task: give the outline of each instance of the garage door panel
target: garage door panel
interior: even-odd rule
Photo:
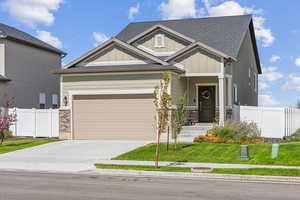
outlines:
[[[154,108],[152,95],[95,95],[91,96],[75,96],[73,103],[73,121],[74,135],[75,139],[110,139],[151,140],[155,140],[154,121]]]

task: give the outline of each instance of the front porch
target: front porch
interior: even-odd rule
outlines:
[[[185,76],[180,78],[186,83],[187,103],[186,107],[187,113],[187,125],[201,125],[205,126],[208,124],[216,124],[223,125],[226,120],[232,119],[232,83],[231,76],[227,76],[223,77],[214,75],[216,76]]]

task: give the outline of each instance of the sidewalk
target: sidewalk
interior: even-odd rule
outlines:
[[[162,166],[184,167],[188,168],[197,167],[201,167],[220,168],[275,168],[294,169],[300,169],[300,166],[289,166],[269,165],[263,165],[243,164],[229,164],[209,163],[203,163],[183,162],[159,162],[159,165]],[[137,165],[154,166],[154,161],[144,161],[114,160],[100,160],[96,162],[99,164],[106,164],[125,165]]]

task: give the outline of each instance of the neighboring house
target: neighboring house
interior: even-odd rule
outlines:
[[[2,104],[7,100],[14,98],[14,106],[18,108],[52,108],[59,107],[59,93],[60,89],[59,84],[59,77],[53,76],[53,70],[57,70],[61,68],[61,58],[67,54],[64,52],[26,33],[4,24],[0,24],[0,104]]]
[[[60,131],[60,138],[81,139],[112,139],[151,140],[155,139],[154,124],[154,118],[155,114],[152,95],[154,86],[158,84],[162,77],[162,73],[168,71],[171,75],[170,91],[173,107],[186,93],[188,102],[186,107],[189,113],[189,121],[193,123],[208,123],[219,122],[222,126],[225,120],[231,118],[233,105],[243,105],[256,106],[258,100],[257,75],[261,73],[261,69],[251,15],[238,16],[192,19],[131,23],[115,37],[95,48],[69,64],[63,69],[55,72],[61,76],[61,101],[62,105]]]

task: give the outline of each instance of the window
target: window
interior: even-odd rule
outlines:
[[[235,85],[234,83],[233,88],[234,102],[236,104],[238,104],[238,91],[236,83]]]
[[[164,35],[162,34],[157,34],[155,37],[155,47],[157,48],[161,48],[165,47],[164,40]]]
[[[46,105],[46,94],[44,93],[40,93],[39,96],[39,108],[41,109],[45,109]]]
[[[251,74],[251,68],[249,68],[248,73],[249,82],[249,86],[251,86],[251,76],[252,72]]]
[[[52,97],[52,108],[54,109],[58,108],[58,95],[57,94],[53,94]]]

